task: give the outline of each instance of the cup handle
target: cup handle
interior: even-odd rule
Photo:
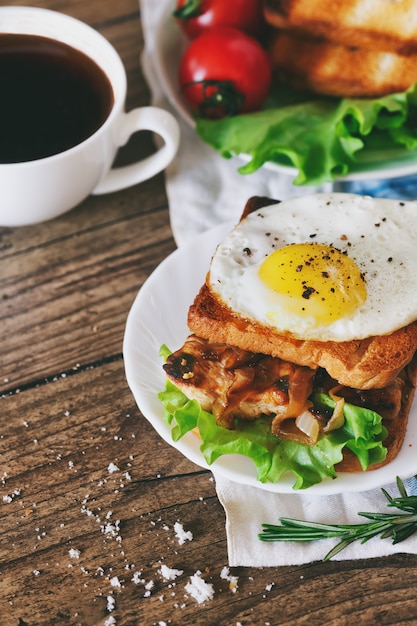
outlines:
[[[134,109],[127,114],[123,114],[119,127],[119,146],[125,145],[133,133],[142,130],[152,131],[161,136],[164,141],[164,145],[151,155],[141,160],[129,165],[117,168],[112,168],[91,192],[94,196],[116,191],[129,187],[147,180],[166,168],[173,159],[178,149],[180,134],[179,126],[175,118],[168,112],[160,108],[149,106]]]

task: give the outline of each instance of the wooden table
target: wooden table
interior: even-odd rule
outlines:
[[[404,555],[351,562],[316,563],[298,567],[256,569],[235,567],[228,573],[239,578],[237,590],[231,589],[223,568],[227,565],[225,519],[210,473],[200,469],[163,441],[141,415],[125,380],[122,345],[126,317],[138,289],[154,268],[176,247],[171,234],[163,175],[114,195],[88,198],[82,205],[56,220],[30,227],[0,229],[1,356],[0,361],[1,408],[0,415],[0,624],[6,626],[137,624],[294,625],[394,624],[417,623],[417,557]],[[59,10],[88,22],[112,42],[125,62],[129,83],[128,108],[149,103],[149,94],[139,63],[143,40],[137,0],[39,0],[25,3]],[[197,570],[214,588],[214,598],[200,605],[184,588]],[[119,155],[119,163],[128,161],[134,153],[147,154],[153,150],[152,138],[145,134],[133,140]],[[194,538],[180,543],[174,527],[176,522]],[[163,567],[180,570],[184,573],[169,581]]]

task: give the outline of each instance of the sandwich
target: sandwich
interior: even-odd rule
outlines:
[[[376,1],[365,3],[361,1],[339,0],[333,3],[326,0],[265,0],[264,7],[265,18],[271,29],[270,56],[276,79],[279,83],[286,83],[293,87],[328,96],[343,97],[375,98],[408,90],[417,80],[417,24],[415,3],[408,0],[385,2],[383,7]]]
[[[260,482],[276,482],[288,471],[295,477],[294,489],[303,489],[344,472],[372,471],[396,458],[403,444],[417,377],[417,279],[415,275],[416,203],[334,193],[310,195],[279,202],[266,198],[250,198],[239,222],[215,250],[205,281],[188,310],[189,335],[182,346],[165,354],[166,390],[160,393],[167,421],[174,426],[173,433],[177,439],[192,429],[202,438],[201,449],[209,464],[224,454],[246,454],[255,464]]]

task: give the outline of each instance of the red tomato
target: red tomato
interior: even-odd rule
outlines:
[[[192,109],[202,117],[218,118],[256,110],[261,108],[270,90],[271,82],[271,66],[266,52],[256,40],[242,32],[230,27],[223,26],[211,29],[190,42],[181,59],[179,70],[179,81],[182,94]]]
[[[224,25],[232,26],[249,34],[253,35],[257,35],[261,33],[265,26],[262,8],[263,4],[263,0],[177,0],[177,7],[174,14],[183,30],[190,38],[194,38],[200,34],[215,26]]]

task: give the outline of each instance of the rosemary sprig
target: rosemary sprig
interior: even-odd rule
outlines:
[[[261,540],[266,542],[283,541],[312,541],[335,537],[340,537],[340,542],[324,556],[323,561],[327,561],[355,541],[359,540],[363,544],[373,537],[380,535],[380,539],[391,538],[394,545],[405,540],[417,531],[417,496],[408,495],[403,482],[397,477],[397,486],[401,496],[394,498],[383,488],[382,491],[388,501],[387,506],[397,508],[405,513],[381,513],[359,512],[358,515],[367,518],[367,522],[356,524],[326,524],[286,518],[279,518],[280,525],[262,524],[263,531],[258,535]]]

